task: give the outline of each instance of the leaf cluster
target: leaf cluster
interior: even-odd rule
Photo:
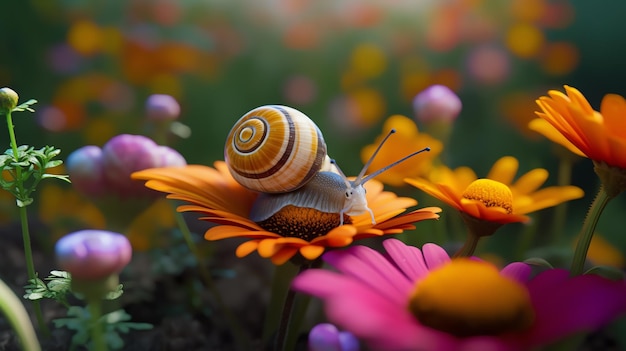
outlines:
[[[33,202],[31,195],[35,190],[40,181],[47,178],[54,178],[69,182],[69,176],[65,175],[59,175],[46,173],[47,169],[61,165],[64,161],[53,159],[60,154],[61,150],[51,146],[46,146],[40,149],[35,149],[33,146],[23,145],[17,148],[17,155],[15,155],[12,149],[6,150],[4,154],[0,155],[0,172],[3,176],[0,179],[0,187],[9,192],[15,196],[18,208],[27,206]]]
[[[96,322],[99,327],[103,328],[105,341],[109,349],[115,350],[123,348],[124,342],[120,334],[124,334],[128,333],[132,330],[147,330],[152,329],[152,325],[148,323],[140,323],[130,322],[131,316],[122,309],[102,315]],[[91,345],[91,336],[90,334],[91,328],[96,327],[93,322],[87,307],[71,306],[68,310],[66,318],[58,318],[53,321],[56,328],[65,327],[76,332],[72,338],[72,344],[76,346],[81,345]]]

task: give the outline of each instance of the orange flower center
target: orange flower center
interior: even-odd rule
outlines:
[[[310,241],[317,237],[325,235],[331,230],[340,225],[340,218],[338,213],[332,213],[322,212],[316,209],[299,207],[288,205],[266,220],[258,223],[264,229],[286,237],[297,237],[307,241]],[[344,224],[348,224],[352,223],[349,216],[344,215]]]
[[[428,276],[417,284],[410,298],[408,308],[423,325],[452,334],[459,337],[466,337],[482,335],[497,335],[507,332],[520,331],[526,329],[533,323],[534,313],[527,290],[522,284],[509,278],[502,276],[495,266],[488,263],[469,259],[460,258],[430,272]]]
[[[500,207],[506,210],[506,214],[511,214],[513,210],[513,196],[509,187],[504,184],[494,180],[488,179],[477,179],[468,186],[462,195],[463,198],[473,200],[478,200],[488,207]]]

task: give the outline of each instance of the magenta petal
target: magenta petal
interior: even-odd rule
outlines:
[[[412,289],[413,283],[393,266],[386,258],[376,251],[370,248],[363,246],[354,246],[348,249],[339,251],[331,251],[324,255],[324,260],[332,265],[340,271],[349,276],[355,278],[389,299],[393,300],[397,303],[404,303],[410,290]]]
[[[528,264],[521,262],[514,262],[504,267],[501,271],[501,275],[511,278],[523,284],[524,284],[529,280],[532,269]]]
[[[577,332],[594,330],[602,326],[626,312],[626,284],[622,281],[612,281],[596,275],[586,275],[570,278],[568,270],[552,269],[542,273],[528,283],[528,288],[536,314],[536,320],[530,335],[533,344],[543,344],[552,342]]]
[[[444,249],[435,244],[430,243],[423,245],[422,250],[424,255],[425,261],[429,269],[432,270],[443,265],[444,264],[450,262],[450,258]]]
[[[398,267],[410,280],[415,281],[420,280],[428,274],[428,267],[427,267],[422,253],[418,248],[404,244],[403,242],[397,239],[388,239],[383,242],[383,244],[386,250],[392,260]]]
[[[310,270],[304,272],[295,278],[292,285],[295,289],[322,298],[325,302],[325,311],[330,321],[368,343],[373,349],[396,350],[413,350],[418,344],[422,350],[453,350],[456,340],[451,336],[420,326],[404,305],[399,305],[359,282],[350,278],[338,274],[320,270]]]

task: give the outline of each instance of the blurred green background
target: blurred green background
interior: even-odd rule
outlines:
[[[119,0],[115,1],[35,0],[4,2],[0,14],[0,85],[14,88],[22,99],[37,98],[35,115],[20,114],[14,117],[19,143],[40,146],[50,144],[62,149],[64,155],[86,144],[101,145],[117,133],[145,134],[144,101],[153,92],[175,96],[183,107],[180,122],[192,130],[189,138],[172,138],[170,143],[192,163],[208,164],[223,158],[223,144],[232,124],[247,111],[264,104],[285,104],[299,109],[316,121],[328,142],[329,151],[347,173],[354,174],[361,168],[360,149],[373,141],[386,117],[397,113],[413,117],[412,98],[430,84],[445,84],[459,94],[465,106],[444,149],[448,166],[470,166],[482,177],[500,156],[511,155],[520,159],[520,173],[539,166],[551,170],[550,184],[555,184],[557,160],[553,145],[525,127],[536,109],[534,100],[551,89],[562,89],[563,83],[579,88],[596,109],[604,93],[626,94],[625,77],[626,47],[622,46],[626,25],[623,19],[626,4],[619,1],[512,0],[419,0]],[[575,162],[573,183],[586,189],[586,197],[573,203],[570,224],[576,233],[598,184],[590,160]],[[609,205],[599,227],[612,244],[624,251],[626,241],[616,223],[626,207],[623,195]],[[0,139],[7,146],[9,137],[2,135]]]

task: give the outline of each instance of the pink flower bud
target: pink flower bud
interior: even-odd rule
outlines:
[[[103,174],[102,159],[102,150],[96,146],[85,146],[76,150],[69,155],[66,161],[66,167],[74,188],[81,193],[87,196],[94,197],[99,197],[107,192],[107,185]]]
[[[146,107],[146,115],[148,119],[157,121],[158,120],[174,120],[178,118],[180,114],[180,106],[178,102],[172,96],[163,94],[154,94],[149,96],[146,102],[145,109]]]
[[[102,162],[104,174],[106,180],[114,192],[123,197],[145,196],[154,193],[144,187],[142,183],[133,180],[129,177],[133,172],[145,169],[151,168],[182,165],[186,164],[183,157],[171,148],[160,146],[150,139],[146,137],[139,135],[122,134],[112,138],[104,145],[103,149]]]
[[[169,147],[165,146],[159,146],[158,152],[161,158],[160,163],[158,167],[177,167],[181,166],[181,167],[186,165],[186,161],[182,155],[173,149]]]
[[[428,123],[436,121],[450,123],[456,119],[462,108],[462,103],[458,96],[451,90],[447,87],[442,85],[432,85],[416,95],[413,101],[413,106],[416,120],[421,122]]]
[[[337,328],[333,325],[328,323],[321,323],[312,328],[309,334],[308,341],[309,351],[357,351],[360,349],[358,341],[354,335],[348,332],[339,332]]]
[[[120,272],[131,260],[132,252],[131,244],[125,236],[121,234],[108,231],[98,230],[82,230],[67,235],[61,238],[55,245],[55,252],[58,264],[62,269],[71,273],[73,278],[88,280],[94,280],[104,278]]]

